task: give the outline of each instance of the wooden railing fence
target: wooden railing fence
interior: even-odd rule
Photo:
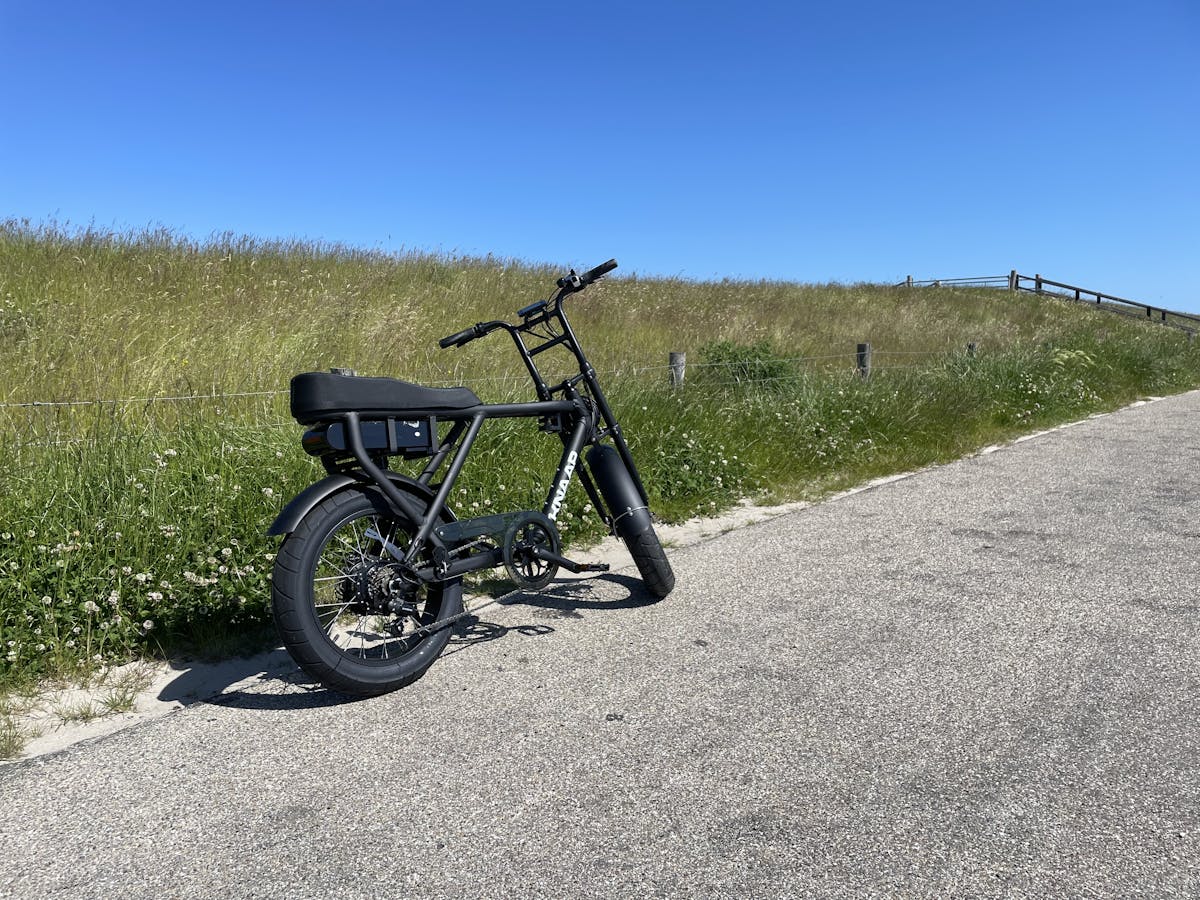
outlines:
[[[1004,287],[1013,292],[1023,292],[1053,296],[1078,302],[1086,302],[1107,311],[1140,316],[1143,310],[1146,318],[1187,332],[1191,340],[1200,328],[1200,315],[1175,311],[1143,302],[1119,297],[1092,289],[1048,279],[1039,274],[1032,276],[1022,275],[1014,269],[1006,276],[980,276],[964,278],[916,280],[910,275],[896,287]]]

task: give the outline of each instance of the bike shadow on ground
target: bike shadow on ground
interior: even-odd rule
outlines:
[[[161,690],[157,699],[187,705],[198,703],[261,711],[297,711],[335,706],[372,699],[348,695],[323,687],[297,668],[283,648],[246,659],[231,660],[214,667],[198,666],[185,670]],[[611,611],[649,606],[657,601],[636,578],[612,573],[585,579],[561,579],[540,592],[520,591],[469,605],[486,614],[490,610],[528,608],[534,620],[511,625],[493,621],[474,612],[454,627],[443,657],[515,635],[526,637],[544,636],[557,631],[548,621],[582,619],[582,610]],[[614,597],[612,589],[597,590],[597,582],[626,589]]]
[[[298,710],[332,706],[360,699],[328,690],[314,681],[298,668],[283,648],[276,649],[252,657],[227,660],[217,665],[196,665],[182,670],[178,676],[162,688],[156,699],[165,702],[177,702],[185,706],[201,703],[252,709]]]
[[[629,576],[609,573],[590,578],[574,579],[560,579],[541,591],[517,591],[498,598],[496,604],[505,607],[529,606],[537,618],[582,618],[581,610],[612,611],[644,607],[657,603],[659,599],[648,592],[640,579]],[[597,585],[615,585],[625,591],[622,595],[609,590],[598,590]]]
[[[553,633],[556,629],[545,620],[583,618],[581,610],[603,611],[636,608],[656,603],[657,599],[647,592],[639,579],[621,575],[607,574],[595,578],[559,580],[541,591],[517,591],[475,605],[480,609],[529,607],[537,621],[512,626],[485,620],[478,614],[468,617],[454,632],[442,657],[516,634],[527,637],[534,637]],[[597,581],[617,585],[628,590],[627,595],[613,598],[603,596],[594,588]]]

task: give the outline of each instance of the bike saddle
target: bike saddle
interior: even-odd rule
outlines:
[[[465,409],[479,405],[480,401],[473,391],[465,387],[445,388],[431,388],[392,378],[355,376],[318,372],[297,374],[291,381],[290,400],[291,415],[302,424],[310,424],[335,417],[348,412],[357,412],[366,417],[398,416]]]

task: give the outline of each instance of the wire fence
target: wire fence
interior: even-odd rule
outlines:
[[[233,399],[289,396],[289,390],[281,390],[219,391],[202,394],[145,396],[141,397],[52,400],[29,400],[0,402],[0,409],[60,409],[76,407],[128,406],[164,403],[209,402],[223,402]],[[523,372],[504,375],[471,377],[467,379],[453,380],[422,379],[420,384],[433,387],[462,387],[467,380],[472,384],[530,384],[529,374]],[[671,364],[640,364],[595,371],[598,377],[624,378],[640,376],[655,372],[666,373],[677,367]],[[799,356],[770,357],[767,361],[770,365],[821,362],[857,359],[854,352]],[[687,363],[687,370],[706,369],[743,369],[754,364],[754,360],[747,361],[738,359]],[[873,354],[889,356],[944,356],[947,351],[922,350],[909,351],[874,348]],[[705,382],[710,386],[722,383]]]
[[[856,352],[702,361],[682,365],[678,362],[658,363],[647,361],[598,370],[597,377],[628,393],[630,388],[656,392],[683,388],[686,392],[772,387],[796,380],[802,367],[810,366],[867,377],[879,373],[917,370],[928,365],[917,360],[948,357],[953,350],[895,350],[878,348],[868,353],[865,369],[861,344]],[[238,409],[242,417],[229,420],[241,430],[264,432],[298,426],[288,418],[280,400],[289,396],[289,390],[275,390],[241,390],[119,398],[20,400],[0,402],[0,415],[7,421],[16,448],[48,448],[75,447],[107,440],[99,435],[80,435],[78,416],[96,412],[127,421],[130,410],[141,406],[149,419],[153,409],[173,404],[176,408],[192,405],[234,406],[251,400],[251,407]],[[423,379],[420,383],[429,387],[486,386],[502,393],[507,389],[531,388],[530,376],[525,371],[508,374],[475,376],[458,380]],[[270,421],[244,421],[249,414],[258,414]],[[691,376],[684,382],[684,372]]]
[[[1010,280],[1010,275],[984,276],[976,276],[953,278],[945,278],[922,280],[914,280],[910,274],[904,282],[897,283],[894,287],[935,287],[950,286],[973,287],[1008,287]]]

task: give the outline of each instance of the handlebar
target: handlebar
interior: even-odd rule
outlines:
[[[480,336],[481,332],[480,326],[476,324],[455,334],[445,337],[439,341],[439,345],[443,350],[452,346],[461,346]]]
[[[562,291],[564,295],[581,290],[617,267],[618,263],[615,259],[611,259],[589,270],[582,275],[577,275],[573,269],[567,275],[557,279],[557,285]]]
[[[618,267],[617,259],[609,259],[609,260],[584,273],[579,279],[586,285],[591,283]]]
[[[527,319],[544,311],[548,304],[552,306],[567,295],[581,290],[618,267],[617,259],[611,259],[579,275],[572,269],[569,274],[557,280],[557,285],[560,289],[559,293],[547,301],[540,301],[519,311],[517,315]],[[461,331],[443,338],[439,342],[440,348],[460,347],[479,337],[483,336],[496,328],[514,328],[505,323],[497,322],[478,323]]]

